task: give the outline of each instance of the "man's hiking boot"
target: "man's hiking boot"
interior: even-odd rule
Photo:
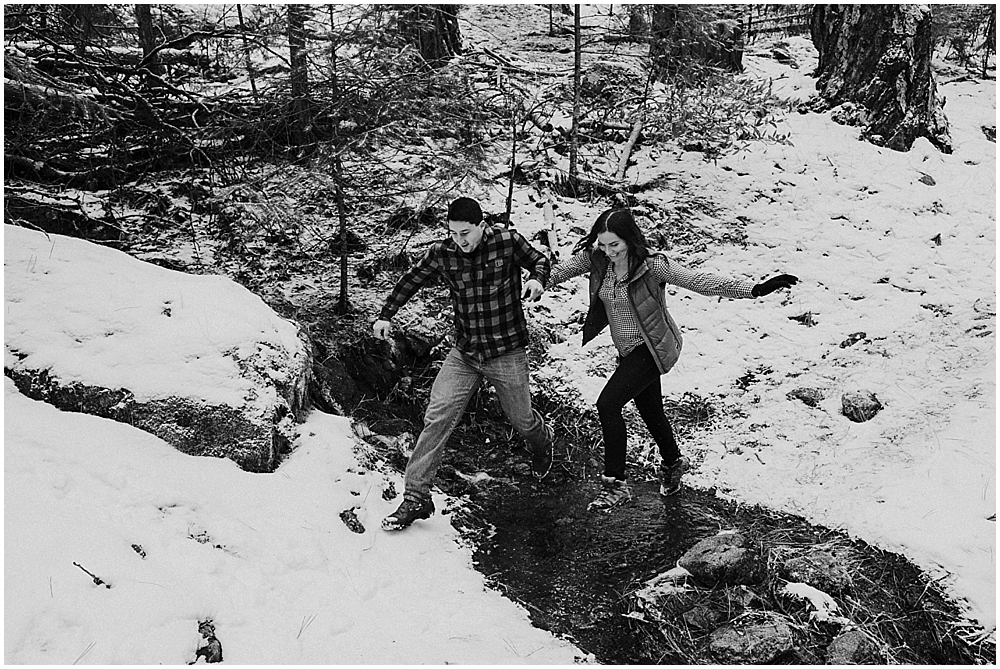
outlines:
[[[531,457],[531,470],[536,479],[540,481],[544,479],[549,473],[551,469],[553,456],[554,432],[550,425],[544,425],[547,437],[545,449],[542,453],[532,452]]]
[[[531,470],[536,479],[540,481],[544,479],[549,473],[551,469],[553,458],[553,450],[552,443],[550,440],[544,452],[540,453],[532,453],[531,460]]]
[[[678,492],[681,487],[681,480],[682,476],[689,468],[689,463],[685,457],[680,457],[672,464],[661,468],[659,473],[660,485],[660,492],[661,496],[669,496]]]
[[[382,522],[382,529],[389,531],[397,530],[401,530],[409,526],[416,520],[430,518],[436,509],[430,499],[420,500],[416,500],[405,498],[396,511],[385,518]]]
[[[597,498],[588,505],[588,510],[609,512],[616,507],[630,500],[631,498],[631,493],[626,481],[602,475],[601,480],[602,489]]]

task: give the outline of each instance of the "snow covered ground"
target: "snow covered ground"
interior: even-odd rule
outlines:
[[[199,642],[198,621],[212,620],[227,662],[241,664],[463,664],[570,663],[586,654],[530,624],[526,611],[485,586],[483,577],[471,567],[471,549],[461,546],[447,516],[440,514],[402,534],[384,533],[377,525],[400,501],[382,498],[390,484],[401,491],[401,480],[365,468],[365,449],[358,450],[348,419],[315,412],[299,429],[296,453],[272,475],[246,473],[227,460],[187,456],[135,427],[88,415],[64,412],[26,397],[4,378],[4,662],[20,664],[182,664],[194,659]],[[72,329],[69,321],[102,312],[100,291],[88,291],[64,305],[32,310],[8,302],[5,313],[17,312],[21,327],[38,318]],[[204,348],[198,337],[179,337],[151,346],[123,332],[118,345],[123,358],[154,354],[177,360]],[[222,309],[197,313],[204,340],[237,338],[244,326]],[[177,274],[198,289],[202,303],[230,304],[242,289],[233,283]],[[49,272],[51,260],[35,253],[21,258],[9,243],[5,248],[5,271]],[[162,290],[162,272],[133,273],[132,288],[142,295]],[[368,531],[354,534],[339,516],[351,508]],[[70,246],[86,268],[85,245],[53,235],[54,244]],[[135,261],[120,253],[123,268],[133,268]],[[83,568],[112,586],[97,585]],[[84,382],[88,364],[76,366]]]
[[[705,164],[700,154],[640,154],[639,175],[680,171],[731,215],[747,215],[749,246],[714,248],[696,258],[706,270],[758,279],[788,271],[803,281],[789,293],[750,301],[721,301],[678,291],[670,305],[686,336],[684,355],[664,381],[665,393],[700,392],[747,415],[684,446],[697,464],[690,483],[716,487],[735,498],[787,510],[901,553],[939,577],[948,591],[968,602],[969,614],[990,630],[995,629],[995,331],[995,145],[984,139],[978,125],[996,123],[994,82],[943,84],[956,150],[946,157],[922,142],[905,155],[855,141],[857,130],[833,124],[828,115],[791,115],[787,121],[794,146],[754,146],[752,151]],[[315,413],[301,427],[297,451],[272,475],[248,474],[227,461],[187,457],[146,433],[101,418],[62,412],[24,397],[4,379],[5,589],[4,659],[6,663],[180,663],[192,660],[200,640],[197,621],[212,619],[228,663],[496,664],[570,663],[583,652],[530,625],[526,611],[486,587],[446,516],[439,515],[400,534],[383,533],[377,522],[399,502],[382,498],[390,482],[401,491],[400,477],[369,470],[346,419]],[[590,368],[613,355],[606,335],[582,351],[576,337],[551,349],[557,363],[539,373],[565,378],[592,401],[605,380]],[[873,421],[856,425],[838,414],[840,394],[858,387],[873,391],[886,407]],[[808,64],[795,71],[768,60],[750,58],[750,70],[778,77],[787,95],[811,93]],[[541,303],[558,322],[584,306],[580,285],[547,293]],[[524,190],[515,199],[514,219],[527,235],[544,222]],[[822,387],[828,398],[815,410],[784,396],[799,386]],[[600,209],[564,202],[561,209],[578,224],[589,225]],[[355,535],[338,516],[352,507],[368,531]],[[732,382],[754,369],[761,380],[743,393]],[[860,330],[867,340],[843,349],[839,343]],[[814,328],[788,319],[811,311]],[[113,586],[97,586],[74,561]],[[808,58],[804,44],[792,41],[800,58]],[[571,245],[566,219],[559,238]],[[60,318],[52,310],[33,317]]]
[[[956,150],[946,156],[921,139],[905,154],[857,141],[858,129],[833,123],[829,114],[790,114],[784,124],[793,145],[754,145],[751,150],[707,164],[700,153],[638,153],[637,182],[670,173],[722,208],[725,217],[747,216],[748,247],[721,246],[679,261],[698,262],[703,270],[760,280],[786,271],[802,281],[789,292],[750,301],[722,301],[679,290],[667,301],[686,338],[680,362],[662,381],[665,394],[724,395],[724,405],[747,416],[681,447],[698,462],[689,482],[717,489],[735,499],[791,512],[906,556],[935,576],[953,594],[968,601],[970,615],[991,631],[996,626],[996,442],[995,363],[996,145],[986,139],[980,127],[995,124],[995,81],[940,82]],[[581,351],[576,333],[549,352],[559,362],[541,374],[570,383],[590,402],[596,401],[614,354],[607,332]],[[773,78],[778,95],[803,100],[814,91],[815,52],[806,38],[791,38],[789,49],[800,63],[795,70],[764,56],[746,58],[748,73]],[[551,290],[542,299],[548,322],[568,323],[587,306],[584,278],[565,291]],[[862,389],[873,392],[886,408],[875,419],[859,425],[839,414],[842,393]],[[567,218],[559,232],[564,254],[576,240],[568,231],[570,223],[588,229],[600,210],[562,200],[559,206]],[[798,387],[822,388],[827,398],[816,409],[785,397]],[[529,232],[543,225],[540,211],[524,198],[514,217]],[[668,207],[675,194],[664,191],[639,197]],[[732,385],[750,370],[759,378],[745,393]],[[856,332],[865,332],[865,341],[843,348],[839,345]],[[811,312],[813,327],[789,319]],[[722,222],[705,217],[701,224],[711,227]]]

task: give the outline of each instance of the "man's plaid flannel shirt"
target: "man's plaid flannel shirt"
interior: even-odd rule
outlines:
[[[529,270],[529,279],[536,279],[545,287],[551,266],[548,258],[534,247],[517,231],[487,226],[480,244],[472,253],[466,254],[450,239],[434,243],[423,258],[400,278],[381,310],[380,319],[389,321],[421,286],[436,274],[441,276],[449,287],[454,310],[456,345],[461,351],[478,360],[487,360],[528,344],[527,326],[521,303],[521,269]]]

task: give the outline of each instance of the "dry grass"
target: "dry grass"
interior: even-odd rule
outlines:
[[[860,629],[872,640],[875,650],[872,662],[891,664],[995,664],[996,648],[988,633],[963,619],[956,605],[949,601],[937,583],[900,555],[883,551],[829,529],[811,526],[801,519],[780,515],[758,507],[734,507],[735,513],[725,518],[727,527],[740,530],[753,542],[760,554],[764,567],[761,582],[747,586],[703,588],[688,581],[661,597],[652,597],[653,605],[636,596],[629,599],[629,611],[655,623],[657,635],[650,631],[648,622],[636,630],[665,654],[689,663],[712,663],[706,648],[709,633],[717,626],[754,611],[771,610],[784,616],[794,632],[796,649],[789,657],[779,658],[778,663],[812,664],[823,663],[827,647],[839,633],[848,629]],[[784,561],[818,550],[832,553],[851,575],[854,582],[845,592],[833,595],[841,614],[849,623],[824,622],[811,618],[808,605],[780,594],[787,581],[782,576]],[[701,617],[713,617],[713,625],[700,627],[695,611],[702,611]],[[634,596],[649,582],[633,584]]]

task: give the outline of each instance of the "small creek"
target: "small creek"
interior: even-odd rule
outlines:
[[[704,527],[705,513],[699,509],[713,495],[688,489],[670,498],[661,498],[654,482],[641,482],[632,485],[634,499],[609,513],[587,511],[586,507],[599,490],[595,483],[564,482],[554,485],[532,482],[519,489],[507,487],[479,496],[476,502],[496,530],[491,539],[475,552],[476,565],[509,597],[527,606],[534,624],[577,643],[603,663],[622,664],[630,663],[685,662],[681,657],[650,656],[650,648],[637,628],[647,624],[621,616],[628,611],[626,595],[642,581],[674,566],[678,557],[702,536],[715,533],[719,527]]]
[[[744,612],[767,610],[784,616],[795,628],[794,648],[774,661],[798,664],[824,664],[827,649],[841,627],[811,622],[808,609],[780,595],[784,583],[778,562],[781,555],[822,545],[843,547],[849,554],[855,589],[841,600],[854,624],[878,639],[881,662],[914,664],[969,664],[996,655],[993,644],[970,644],[953,632],[960,617],[956,606],[905,557],[875,548],[833,529],[812,525],[803,518],[721,499],[714,491],[685,486],[673,497],[661,498],[656,481],[643,479],[638,466],[632,468],[632,499],[609,513],[586,510],[599,491],[600,430],[593,417],[538,393],[532,399],[557,428],[556,459],[552,473],[541,483],[531,478],[524,446],[508,426],[496,401],[483,392],[476,395],[450,440],[435,484],[458,501],[444,511],[474,550],[474,563],[489,585],[526,608],[533,624],[571,642],[603,664],[686,664],[717,663],[707,650],[711,629],[681,618],[688,605],[668,615],[670,628],[626,615],[637,608],[633,594],[655,576],[671,569],[693,545],[724,530],[739,530],[758,550],[767,568],[763,582],[742,589],[700,588],[691,596],[729,622]],[[360,412],[376,433],[418,432],[414,407],[371,403]],[[711,429],[711,406],[701,406],[696,398],[685,398],[681,406],[670,406],[676,429],[682,436],[695,429]],[[386,462],[401,471],[407,462],[398,450],[383,451]]]

